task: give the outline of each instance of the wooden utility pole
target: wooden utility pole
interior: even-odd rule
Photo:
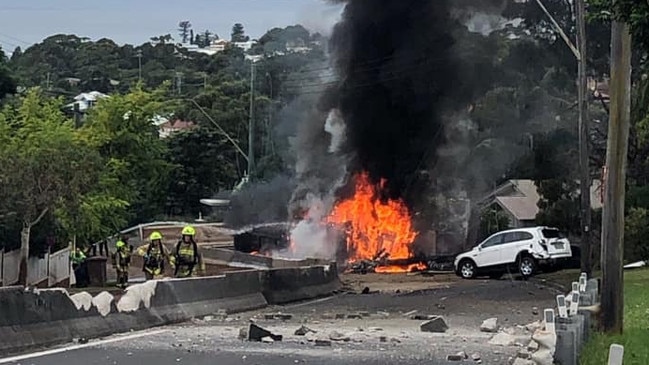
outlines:
[[[591,186],[589,156],[590,147],[588,101],[587,84],[587,45],[585,13],[585,7],[584,0],[575,0],[574,4],[575,8],[577,31],[577,45],[580,57],[578,59],[578,87],[579,121],[579,149],[580,171],[581,211],[581,243],[580,247],[581,255],[581,270],[591,276],[592,272],[592,258],[591,225],[592,221],[591,200]]]
[[[630,126],[631,50],[631,38],[628,24],[616,20],[612,21],[611,45],[610,111],[606,161],[607,171],[602,224],[602,248],[601,255],[603,275],[602,282],[601,306],[602,312],[600,324],[603,330],[609,333],[621,333],[623,329],[623,257],[625,182],[629,130]]]

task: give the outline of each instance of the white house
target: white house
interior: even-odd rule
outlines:
[[[246,52],[250,50],[257,42],[256,40],[249,40],[251,41],[243,42],[233,42],[233,45],[236,47],[240,48]]]
[[[84,112],[91,108],[100,100],[109,97],[109,96],[100,92],[96,91],[92,91],[87,93],[82,93],[74,97],[74,102],[66,105],[66,109],[67,108],[74,110],[77,105],[80,112]]]

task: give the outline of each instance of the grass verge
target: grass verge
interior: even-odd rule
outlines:
[[[649,269],[640,270],[626,271],[624,278],[624,333],[620,335],[607,335],[599,333],[595,333],[583,349],[580,364],[585,365],[607,365],[608,351],[611,344],[616,343],[625,346],[624,365],[649,365]]]

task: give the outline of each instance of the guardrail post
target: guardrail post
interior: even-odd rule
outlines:
[[[612,344],[609,350],[608,365],[623,365],[624,348],[622,345],[614,344]]]

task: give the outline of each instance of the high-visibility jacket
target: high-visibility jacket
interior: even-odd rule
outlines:
[[[113,266],[119,271],[127,271],[130,264],[131,256],[129,251],[125,247],[120,249],[119,249],[114,253],[113,258]]]
[[[86,258],[85,254],[81,251],[75,251],[71,253],[70,258],[71,259],[73,264],[80,264],[86,260]]]
[[[149,272],[156,275],[160,274],[164,268],[164,264],[165,260],[173,261],[169,259],[169,253],[165,246],[161,244],[150,243],[150,244],[138,248],[138,254],[144,257],[144,269]]]
[[[179,265],[194,265],[198,263],[198,250],[197,246],[195,242],[186,243],[181,241],[177,244],[175,252],[176,262]]]

